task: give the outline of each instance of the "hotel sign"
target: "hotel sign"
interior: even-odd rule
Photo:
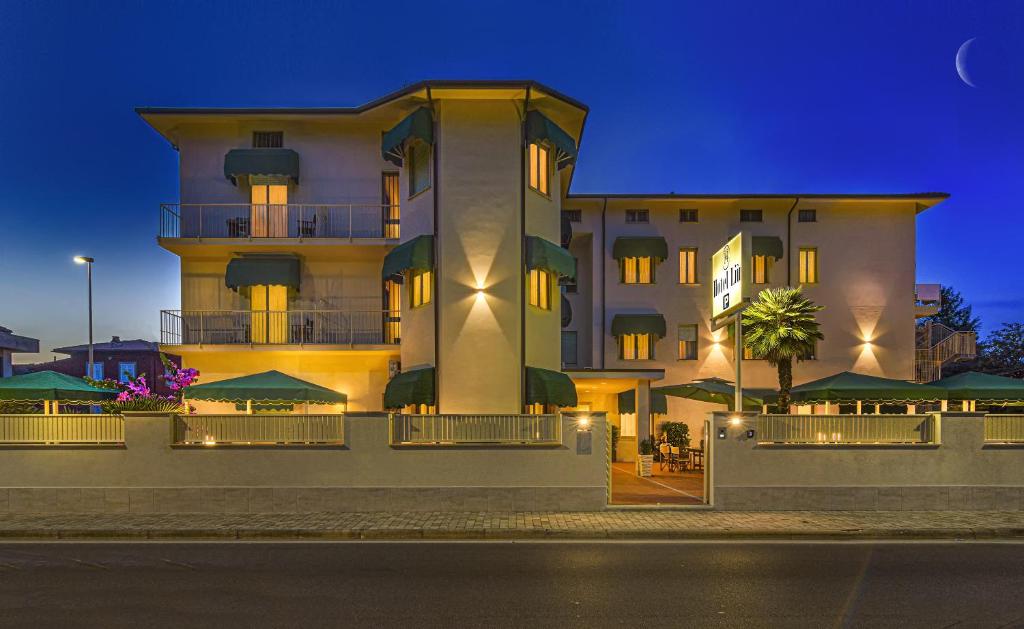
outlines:
[[[732,313],[741,308],[748,297],[748,283],[746,279],[748,273],[745,267],[749,248],[750,239],[742,233],[736,235],[725,245],[712,255],[712,318],[715,319]]]

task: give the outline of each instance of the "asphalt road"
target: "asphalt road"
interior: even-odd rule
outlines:
[[[357,626],[464,627],[585,627],[764,626],[991,627],[1024,625],[1024,544],[671,543],[181,543],[0,544],[0,626],[264,627]]]

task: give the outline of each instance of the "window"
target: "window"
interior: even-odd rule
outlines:
[[[814,284],[818,283],[818,273],[817,252],[817,248],[799,248],[799,283],[804,284]]]
[[[681,248],[679,252],[679,284],[697,284],[697,248]]]
[[[562,210],[562,217],[570,222],[579,223],[581,222],[582,215],[582,211],[579,209],[570,209],[568,210]]]
[[[399,343],[401,332],[401,284],[390,279],[384,282],[383,299],[385,309],[384,320],[384,331],[385,343]]]
[[[752,258],[752,280],[754,284],[768,284],[770,281],[770,273],[774,260],[772,257],[765,255],[754,255]]]
[[[802,209],[798,211],[798,222],[816,222],[816,209]]]
[[[549,195],[549,179],[550,175],[549,150],[545,145],[534,143],[529,144],[529,188],[545,195]]]
[[[556,413],[554,405],[545,405],[541,403],[533,403],[524,405],[524,414],[535,415],[551,414]]]
[[[698,222],[698,209],[679,209],[679,222],[684,223],[694,223]]]
[[[550,302],[551,296],[551,273],[545,270],[539,269],[531,269],[529,275],[529,304],[544,310],[550,310],[551,306]]]
[[[410,275],[410,303],[412,308],[414,308],[428,304],[432,301],[432,271],[413,271]]]
[[[288,186],[280,184],[257,184],[251,186],[250,194],[251,202],[249,217],[240,216],[227,219],[228,236],[241,238],[254,237],[258,238],[269,237],[288,237],[289,233],[288,208]]]
[[[578,337],[576,331],[561,331],[561,360],[564,366],[574,366],[578,364]]]
[[[255,148],[279,148],[283,147],[283,131],[253,131],[252,140],[252,146]]]
[[[650,360],[654,358],[654,346],[652,334],[626,334],[619,337],[619,357],[624,360]]]
[[[436,414],[436,405],[416,404],[408,405],[403,409],[403,413],[416,415],[427,414],[429,415]]]
[[[102,361],[98,362],[94,361],[93,366],[93,372],[91,375],[92,379],[97,380],[104,380],[104,365]],[[86,372],[88,375],[88,360],[86,363]]]
[[[744,346],[743,351],[743,360],[763,360],[762,358],[754,355],[754,353],[750,347]]]
[[[409,194],[410,198],[429,188],[431,180],[430,165],[430,145],[420,141],[413,141],[407,151],[407,163],[409,182]]]
[[[678,340],[679,360],[697,360],[697,325],[694,324],[678,325]]]
[[[763,222],[763,211],[759,209],[740,209],[740,222]]]
[[[629,257],[621,259],[620,264],[620,278],[622,283],[627,284],[654,284],[654,270],[655,266],[653,257],[646,256],[644,257]]]
[[[127,383],[136,377],[137,363],[135,362],[120,362],[118,366],[118,380],[122,383]]]
[[[383,172],[382,177],[382,203],[384,207],[383,226],[383,234],[385,239],[398,239],[400,235],[400,195],[399,172]]]
[[[649,223],[649,210],[645,209],[629,209],[625,211],[625,222],[628,224]]]
[[[289,342],[288,287],[281,285],[254,285],[249,290],[251,318],[250,342],[255,343],[283,344]]]

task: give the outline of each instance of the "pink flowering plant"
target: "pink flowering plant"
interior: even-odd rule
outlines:
[[[118,413],[126,411],[142,411],[194,413],[196,409],[183,403],[184,388],[198,380],[199,372],[193,368],[183,369],[161,353],[161,360],[165,369],[164,380],[171,392],[168,396],[160,395],[152,390],[144,374],[134,377],[129,377],[127,382],[105,381],[101,386],[120,389],[115,401],[103,405],[106,413]]]

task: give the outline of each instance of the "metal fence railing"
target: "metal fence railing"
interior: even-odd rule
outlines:
[[[161,343],[171,345],[190,344],[328,344],[367,345],[398,344],[400,339],[398,327],[399,312],[390,310],[360,311],[303,310],[285,311],[245,311],[161,310]]]
[[[449,414],[431,415],[393,414],[390,418],[391,445],[556,445],[562,442],[561,418],[557,415],[481,415]]]
[[[29,445],[52,446],[95,445],[124,445],[124,418],[120,415],[94,414],[18,414],[0,415],[0,445]]]
[[[987,443],[1017,443],[1024,444],[1024,414],[987,414],[984,418],[984,438]]]
[[[845,445],[898,444],[927,444],[936,443],[935,418],[931,415],[871,415],[857,414],[837,415],[792,415],[769,414],[757,416],[757,437],[758,443],[769,444]]]
[[[206,446],[231,445],[344,445],[344,414],[255,414],[251,415],[231,414],[220,415],[210,414],[192,415],[179,415],[174,417],[174,444],[179,445],[202,445]]]
[[[159,238],[219,238],[242,239],[292,238],[365,239],[398,239],[400,235],[397,207],[385,204],[162,204],[160,208]]]

